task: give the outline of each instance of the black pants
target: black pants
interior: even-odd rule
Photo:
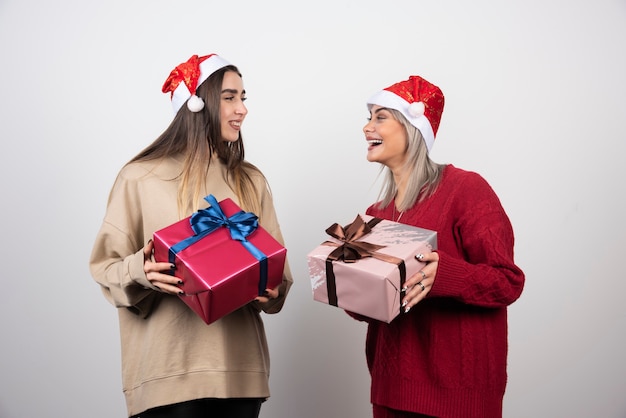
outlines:
[[[242,398],[220,399],[209,398],[190,401],[149,409],[142,413],[133,416],[130,418],[258,418],[263,398]]]

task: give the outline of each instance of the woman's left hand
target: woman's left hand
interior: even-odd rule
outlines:
[[[437,271],[439,256],[435,251],[430,253],[419,254],[415,257],[420,261],[427,263],[423,268],[407,280],[405,282],[405,296],[402,301],[402,305],[406,314],[414,306],[426,297],[433,285]]]
[[[265,292],[264,296],[257,296],[255,300],[262,303],[268,302],[270,299],[274,299],[278,298],[279,294],[279,287],[274,288],[276,289],[266,289]]]

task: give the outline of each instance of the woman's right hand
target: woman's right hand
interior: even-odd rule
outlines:
[[[154,248],[152,239],[150,240],[143,249],[144,255],[144,271],[149,282],[163,292],[178,296],[184,292],[177,286],[184,284],[180,279],[164,272],[174,269],[174,266],[168,262],[154,262],[152,257]]]

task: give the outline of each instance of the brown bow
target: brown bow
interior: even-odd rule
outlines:
[[[332,241],[326,241],[321,245],[337,246],[327,257],[326,262],[326,282],[329,304],[334,306],[338,306],[338,302],[335,275],[333,269],[333,261],[342,261],[346,263],[353,263],[365,257],[373,257],[380,260],[398,265],[400,277],[400,289],[404,288],[404,283],[406,279],[406,267],[403,259],[393,256],[376,252],[377,250],[386,247],[384,246],[356,240],[370,233],[372,228],[379,223],[382,219],[378,218],[373,218],[366,224],[359,214],[356,219],[345,227],[340,226],[336,223],[326,229],[326,233],[344,243],[340,244]],[[399,311],[402,312],[402,306]]]
[[[328,255],[328,259],[335,261],[339,260],[348,263],[353,263],[364,257],[371,257],[375,251],[385,247],[383,246],[357,240],[371,232],[371,226],[362,219],[358,214],[353,222],[344,227],[336,223],[325,230],[327,234],[343,242],[342,244],[330,241],[326,241],[322,244],[338,247]]]

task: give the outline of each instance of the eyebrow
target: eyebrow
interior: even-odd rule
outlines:
[[[385,107],[380,107],[373,112],[375,114],[376,114],[382,111],[389,111],[389,108]],[[371,111],[370,113],[372,113]]]
[[[235,89],[225,89],[221,91],[222,94],[226,93],[237,94],[239,91]],[[246,94],[246,91],[244,90],[242,90],[241,94]]]

